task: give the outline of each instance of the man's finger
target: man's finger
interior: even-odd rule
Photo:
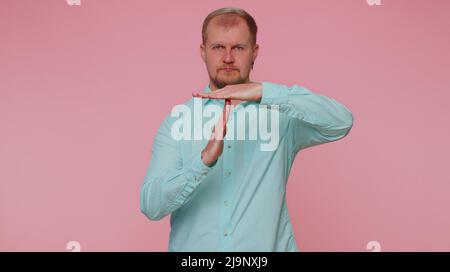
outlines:
[[[226,125],[231,109],[231,99],[225,99],[225,103],[223,115],[224,115],[224,122]]]
[[[208,98],[209,95],[207,93],[203,93],[193,92],[192,95],[194,97]]]
[[[223,111],[216,124],[213,129],[213,138],[214,136],[216,140],[223,140],[226,134],[227,130],[227,125],[226,127],[227,122],[231,109],[231,100],[227,99],[226,98],[224,106]]]
[[[225,137],[227,130],[227,122],[231,109],[231,100],[229,99],[225,99],[224,109],[222,114],[223,116],[222,123],[223,121],[223,137]]]
[[[194,97],[206,98],[213,99],[227,99],[231,98],[229,95],[229,93],[225,91],[217,91],[213,93],[205,93],[193,92],[192,95]]]

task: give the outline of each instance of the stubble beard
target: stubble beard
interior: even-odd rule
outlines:
[[[223,88],[228,85],[242,84],[247,82],[248,80],[244,78],[243,79],[240,75],[236,78],[231,80],[222,80],[218,78],[218,74],[222,71],[219,71],[214,78],[210,78],[214,85],[219,89]],[[236,72],[239,73],[239,71]]]

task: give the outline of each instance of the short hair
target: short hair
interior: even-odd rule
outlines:
[[[204,45],[207,38],[206,30],[207,32],[207,27],[210,21],[215,17],[225,15],[219,20],[218,24],[225,27],[232,27],[240,23],[236,20],[236,16],[244,19],[249,29],[251,36],[251,41],[252,45],[256,45],[257,27],[256,22],[252,16],[244,10],[240,8],[234,7],[227,7],[221,8],[216,10],[212,12],[204,19],[202,29],[202,41]]]

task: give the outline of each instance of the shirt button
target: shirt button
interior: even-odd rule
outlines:
[[[228,201],[224,201],[224,205],[227,206],[228,206]]]
[[[225,174],[226,176],[230,176],[231,174],[230,170],[229,172],[228,170]]]
[[[198,176],[197,177],[196,175],[195,179],[198,183],[200,179]]]
[[[226,232],[225,231],[224,236],[228,236],[228,233]]]
[[[231,148],[231,145],[226,146],[229,148]]]

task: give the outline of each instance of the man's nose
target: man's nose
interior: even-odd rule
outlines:
[[[228,63],[233,63],[234,61],[234,56],[232,54],[231,48],[230,50],[225,50],[224,56],[223,58],[223,62]]]

